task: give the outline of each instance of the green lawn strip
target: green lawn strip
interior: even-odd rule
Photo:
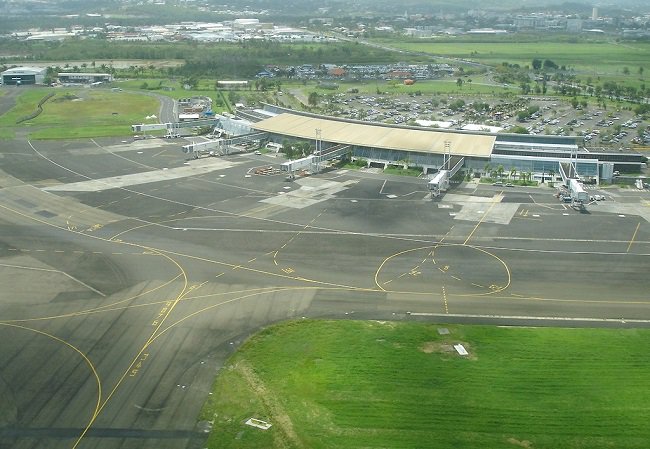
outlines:
[[[299,321],[271,327],[254,336],[229,361],[217,379],[213,393],[204,410],[202,419],[215,420],[208,447],[218,448],[289,447],[331,448],[390,447],[474,447],[511,448],[525,443],[535,448],[645,448],[650,440],[650,396],[649,359],[643,354],[650,341],[650,330],[543,329],[505,328],[482,326],[442,326],[419,324],[339,321]],[[268,421],[275,425],[266,432],[241,424],[250,416]],[[470,352],[470,358],[458,357],[450,345],[462,342]],[[437,327],[448,327],[452,333],[447,336],[438,335]],[[246,381],[246,369],[255,374],[256,382]]]
[[[183,98],[189,98],[195,96],[204,96],[213,99],[213,111],[218,112],[226,110],[225,106],[219,106],[222,101],[220,93],[215,88],[215,80],[200,79],[196,89],[184,89],[180,82],[166,79],[137,79],[139,80],[117,81],[111,85],[117,87],[137,91],[153,93],[169,97],[177,100]],[[145,82],[149,88],[145,89],[140,88]],[[241,94],[251,91],[236,91]],[[227,91],[225,91],[226,96],[227,98]]]
[[[631,45],[626,45],[604,42],[550,42],[546,41],[534,42],[437,42],[433,40],[428,42],[393,42],[389,44],[400,49],[443,56],[461,58],[493,65],[497,65],[503,62],[516,63],[523,65],[531,65],[533,59],[550,59],[560,66],[564,65],[570,67],[581,70],[589,70],[600,73],[618,73],[626,65],[633,74],[641,66],[645,66],[650,56],[650,45],[638,43]]]
[[[421,169],[414,168],[404,169],[400,167],[390,166],[382,171],[386,174],[398,175],[402,176],[419,177],[423,173]]]
[[[54,138],[97,137],[127,135],[131,134],[130,124],[143,122],[146,116],[158,114],[159,102],[153,97],[123,92],[115,92],[101,89],[56,89],[56,95],[43,105],[43,112],[37,117],[17,126],[36,129],[29,138],[45,139]],[[16,127],[15,120],[32,112],[42,97],[54,90],[50,89],[26,90],[17,100],[17,105],[0,119],[0,126],[6,128]]]
[[[30,115],[37,110],[38,103],[53,90],[49,88],[29,88],[22,90],[21,94],[17,97],[15,106],[4,114],[0,116],[0,127],[12,127],[16,125],[16,121],[23,117]]]

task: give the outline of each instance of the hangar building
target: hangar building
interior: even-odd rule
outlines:
[[[113,76],[108,73],[81,73],[63,72],[59,72],[58,77],[59,81],[64,84],[85,84],[100,83],[109,82],[113,81]]]
[[[3,85],[23,85],[44,84],[44,81],[47,70],[46,68],[34,67],[15,67],[17,68],[12,68],[0,73]]]

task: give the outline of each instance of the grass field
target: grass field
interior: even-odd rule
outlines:
[[[247,342],[222,369],[201,417],[214,423],[208,446],[212,448],[508,448],[647,448],[650,432],[650,361],[645,352],[650,343],[650,330],[541,329],[346,321],[295,321],[266,329]],[[250,417],[267,421],[274,425],[267,432],[242,424]],[[462,342],[471,355],[459,357],[450,345]],[[450,335],[438,335],[439,327],[449,328]]]
[[[67,89],[35,88],[26,90],[18,97],[16,106],[0,118],[0,136],[10,136],[17,126],[31,128],[30,139],[52,139],[131,135],[130,124],[141,123],[147,115],[158,114],[159,103],[155,98],[123,92],[114,92],[101,89]],[[16,126],[16,120],[30,114],[36,110],[38,102],[51,91],[57,94],[43,105],[43,112],[37,117]]]
[[[650,44],[644,43],[584,42],[575,43],[546,41],[536,42],[438,42],[432,40],[424,42],[390,42],[390,46],[411,51],[470,60],[491,65],[498,65],[503,62],[516,63],[523,66],[531,64],[534,58],[552,60],[560,66],[564,65],[582,71],[613,75],[622,73],[623,67],[627,66],[633,74],[642,66],[646,66],[650,70]]]
[[[444,80],[427,80],[419,81],[411,85],[405,85],[402,83],[391,84],[384,81],[376,83],[362,82],[351,82],[341,83],[338,90],[330,90],[313,86],[301,87],[307,96],[310,91],[315,91],[323,95],[335,93],[343,93],[350,89],[358,89],[360,94],[376,94],[378,89],[382,94],[388,94],[405,95],[419,93],[425,95],[437,94],[450,95],[477,95],[481,94],[494,95],[513,93],[519,93],[519,89],[515,87],[504,87],[500,85],[482,83],[482,80],[472,80],[469,84],[467,81],[468,78],[464,78],[464,83],[460,88],[456,83],[456,79],[449,78]]]

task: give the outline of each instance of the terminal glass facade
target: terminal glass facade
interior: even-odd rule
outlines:
[[[511,156],[493,155],[490,160],[490,165],[495,166],[503,166],[506,172],[514,169],[518,172],[530,172],[536,174],[543,174],[554,173],[559,176],[559,170],[558,166],[559,162],[566,163],[571,163],[570,158],[560,159],[550,158],[527,157],[523,156],[515,157]],[[598,177],[598,159],[589,160],[581,159],[576,165],[577,172],[580,176],[587,177]]]
[[[353,151],[353,156],[359,158],[384,162],[388,163],[407,162],[409,166],[428,167],[441,167],[443,164],[444,156],[440,154],[419,153],[400,150],[383,149],[363,147],[355,147]]]

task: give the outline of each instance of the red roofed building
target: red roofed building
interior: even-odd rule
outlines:
[[[347,73],[345,69],[339,67],[335,67],[329,70],[328,71],[328,75],[336,77],[343,77]]]

